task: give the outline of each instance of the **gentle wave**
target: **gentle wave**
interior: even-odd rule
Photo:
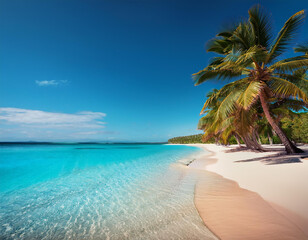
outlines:
[[[92,151],[98,146],[81,146],[84,151],[76,151],[73,146],[53,147],[55,146],[29,148],[16,150],[1,149],[0,154],[7,159],[1,161],[1,165],[10,165],[10,176],[0,176],[7,181],[0,194],[0,235],[2,239],[202,239],[215,239],[212,233],[205,227],[194,206],[193,197],[196,175],[179,164],[171,164],[186,156],[185,161],[189,161],[191,155],[199,152],[196,148],[180,146],[150,145],[125,147],[121,146],[105,146],[111,151]],[[23,185],[18,184],[14,187],[14,172],[20,173],[20,168],[25,168],[31,173],[25,173],[18,179],[24,181]],[[32,175],[38,174],[37,170],[54,173],[47,175],[41,174],[42,178],[29,179]],[[32,159],[35,156],[40,156],[39,160]],[[24,161],[32,165],[32,170]]]

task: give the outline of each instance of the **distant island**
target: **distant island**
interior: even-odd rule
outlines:
[[[13,142],[13,141],[11,142],[0,142],[0,145],[76,145],[83,144],[81,145],[88,144],[101,144],[105,145],[110,144],[125,144],[129,145],[140,144],[165,144],[168,142],[43,142],[29,141],[21,142],[23,141],[17,142]]]

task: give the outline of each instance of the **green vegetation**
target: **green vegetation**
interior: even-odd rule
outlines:
[[[291,141],[307,139],[299,136],[301,132],[299,125],[307,120],[307,118],[297,116],[299,112],[307,112],[308,96],[308,81],[306,72],[308,67],[308,43],[297,46],[294,50],[296,56],[284,59],[282,57],[296,36],[299,28],[304,23],[304,11],[297,12],[286,21],[276,38],[272,39],[272,25],[268,16],[258,5],[248,10],[249,18],[242,21],[233,27],[219,33],[207,44],[207,51],[215,53],[219,55],[213,58],[206,68],[193,75],[195,86],[213,79],[217,81],[229,79],[228,83],[220,89],[215,89],[208,94],[207,99],[201,112],[204,116],[199,121],[198,128],[204,131],[203,141],[213,140],[226,144],[230,142],[231,138],[235,138],[239,142],[244,142],[248,148],[262,151],[260,144],[260,138],[271,140],[277,136],[284,145],[287,153],[303,152]]]
[[[215,143],[215,139],[213,138],[210,139],[205,142],[203,140],[203,134],[198,134],[194,135],[185,136],[175,137],[168,140],[168,143],[173,144],[183,144],[200,143]],[[232,136],[229,140],[228,144],[236,144],[237,142],[235,138],[233,137]]]
[[[281,127],[288,137],[294,141],[298,143],[308,143],[308,113],[299,113],[292,117],[288,116],[281,119]],[[198,134],[194,135],[175,137],[168,140],[168,143],[173,144],[180,144],[201,143],[215,143],[215,137],[211,138],[204,142],[203,134]],[[271,128],[267,128],[266,130],[262,131],[259,136],[261,144],[277,144],[281,142],[278,136],[273,134]],[[235,137],[231,136],[225,144],[238,144]],[[242,144],[244,143],[242,140],[238,141]]]
[[[301,113],[294,117],[286,117],[281,120],[282,126],[288,136],[289,137],[296,142],[301,143],[308,143],[308,113]]]
[[[168,140],[168,143],[173,144],[181,144],[198,143],[202,143],[202,135],[204,134],[198,134],[194,135],[185,136],[175,137]]]

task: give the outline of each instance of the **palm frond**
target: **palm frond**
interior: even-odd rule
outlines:
[[[308,78],[306,74],[306,71],[308,71],[304,68],[300,68],[290,73],[292,74],[284,73],[274,73],[273,75],[287,80],[295,84],[308,95]]]
[[[206,44],[206,48],[207,52],[214,52],[220,54],[225,54],[232,49],[232,42],[230,40],[226,39],[215,38],[211,40]]]
[[[223,101],[227,95],[228,95],[232,92],[237,90],[243,87],[243,85],[247,84],[249,80],[249,78],[244,78],[227,84],[219,90],[215,89],[207,94],[207,98],[208,98],[204,104],[200,114],[201,115],[206,113],[205,111],[208,107],[212,107],[212,109],[215,104],[217,105],[215,106],[220,105],[221,101]]]
[[[292,82],[297,81],[302,79],[303,80],[308,81],[306,78],[307,78],[306,73],[307,70],[304,68],[301,68],[297,69],[291,73],[274,72],[271,74],[276,75],[279,77],[284,78]]]
[[[202,70],[197,73],[193,74],[193,79],[195,83],[195,86],[200,84],[206,81],[210,80],[214,78],[222,80],[225,79],[229,79],[235,77],[240,76],[244,73],[241,71],[239,71],[235,69],[229,68],[231,69],[214,69],[210,67],[208,67]]]
[[[295,52],[303,53],[307,55],[308,53],[308,42],[305,42],[307,43],[297,45],[294,49],[294,53]]]
[[[268,54],[267,53],[264,49],[256,45],[256,46],[251,47],[246,51],[241,54],[237,59],[235,63],[235,64],[240,66],[242,67],[246,67],[250,66],[253,62],[263,62],[266,58]]]
[[[283,72],[291,71],[304,67],[308,67],[308,56],[304,56],[293,57],[279,61],[270,66],[269,69],[278,71]]]
[[[296,13],[287,20],[283,27],[278,34],[273,44],[272,45],[269,56],[267,60],[267,62],[269,62],[280,55],[285,51],[287,47],[294,39],[296,35],[297,31],[302,24],[304,20],[304,10],[303,10]]]
[[[224,57],[212,57],[214,58],[210,59],[209,64],[209,66],[215,66],[220,64],[224,61]]]
[[[207,115],[203,117],[199,120],[198,124],[197,129],[200,130],[204,129],[207,125],[212,123],[212,119],[208,116],[210,115]]]
[[[230,38],[233,34],[233,32],[235,28],[233,29],[228,31],[224,31],[217,34],[216,36],[219,37]]]
[[[237,102],[244,110],[248,110],[257,100],[259,96],[261,90],[265,87],[264,83],[257,81],[251,81],[239,97],[237,101]]]
[[[285,99],[281,102],[283,103],[278,104],[278,107],[270,105],[271,111],[274,109],[282,107],[289,109],[292,111],[298,112],[299,111],[306,111],[308,105],[301,101],[294,99]],[[277,103],[279,103],[278,101]]]
[[[222,131],[220,135],[220,138],[224,144],[227,144],[228,140],[232,135],[234,131],[234,128],[230,125]]]
[[[253,7],[248,11],[249,15],[249,20],[252,26],[252,30],[253,30],[255,38],[255,43],[256,45],[265,47],[267,49],[269,46],[270,41],[271,37],[270,32],[271,34],[271,28],[269,16],[265,13],[264,9],[263,9],[258,5],[257,5]]]
[[[238,49],[243,51],[247,50],[251,47],[254,46],[255,38],[254,33],[251,26],[248,22],[241,22],[234,32],[232,37],[230,38],[238,47]]]
[[[295,99],[302,100],[306,103],[308,103],[308,97],[305,92],[301,89],[295,84],[285,79],[276,77],[272,77],[270,81],[268,81],[268,85],[273,93],[278,97],[284,98],[288,98],[291,97]]]
[[[200,115],[205,113],[205,111],[208,107],[209,105],[210,107],[213,102],[216,103],[217,103],[217,100],[219,96],[218,92],[220,92],[216,89],[214,89],[214,90],[208,93],[207,96],[208,98],[204,104],[204,105],[200,113]]]
[[[246,135],[251,134],[252,130],[254,129],[255,117],[255,113],[254,109],[249,110],[251,111],[246,111],[243,109],[239,109],[240,111],[236,114],[238,114],[237,129],[241,136],[242,135]]]
[[[216,119],[219,121],[231,115],[236,108],[237,106],[237,100],[244,90],[241,88],[237,88],[239,89],[234,89],[234,90],[229,92],[228,94],[222,101],[218,107],[217,111],[216,112]]]

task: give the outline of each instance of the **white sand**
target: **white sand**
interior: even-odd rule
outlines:
[[[226,153],[225,151],[235,147],[227,147],[212,145],[208,144],[205,148],[216,153],[215,157],[218,161],[214,164],[206,166],[206,169],[217,173],[226,178],[234,180],[243,188],[259,193],[264,199],[277,204],[294,212],[308,219],[308,161],[303,159],[302,158],[302,163],[289,163],[269,165],[263,162],[258,161],[246,162],[237,162],[235,161],[257,158],[265,156],[269,156],[278,153],[276,152],[267,152],[263,153],[253,152],[240,152]],[[308,151],[308,145],[302,148]]]
[[[308,237],[302,234],[304,231],[308,236],[308,161],[303,159],[301,163],[289,163],[268,165],[267,162],[256,161],[242,162],[235,162],[241,160],[246,160],[263,157],[270,156],[278,152],[265,152],[265,153],[242,151],[236,152],[225,152],[237,146],[226,147],[209,144],[193,144],[196,146],[203,148],[212,152],[212,159],[199,158],[189,166],[196,169],[203,169],[208,176],[208,171],[217,173],[218,175],[213,174],[211,183],[202,180],[196,185],[195,200],[196,206],[206,225],[215,233],[223,239],[308,239]],[[277,156],[267,160],[278,160]],[[239,185],[232,181],[227,179],[235,180]],[[213,163],[213,158],[218,160]],[[303,149],[308,150],[307,145]]]

